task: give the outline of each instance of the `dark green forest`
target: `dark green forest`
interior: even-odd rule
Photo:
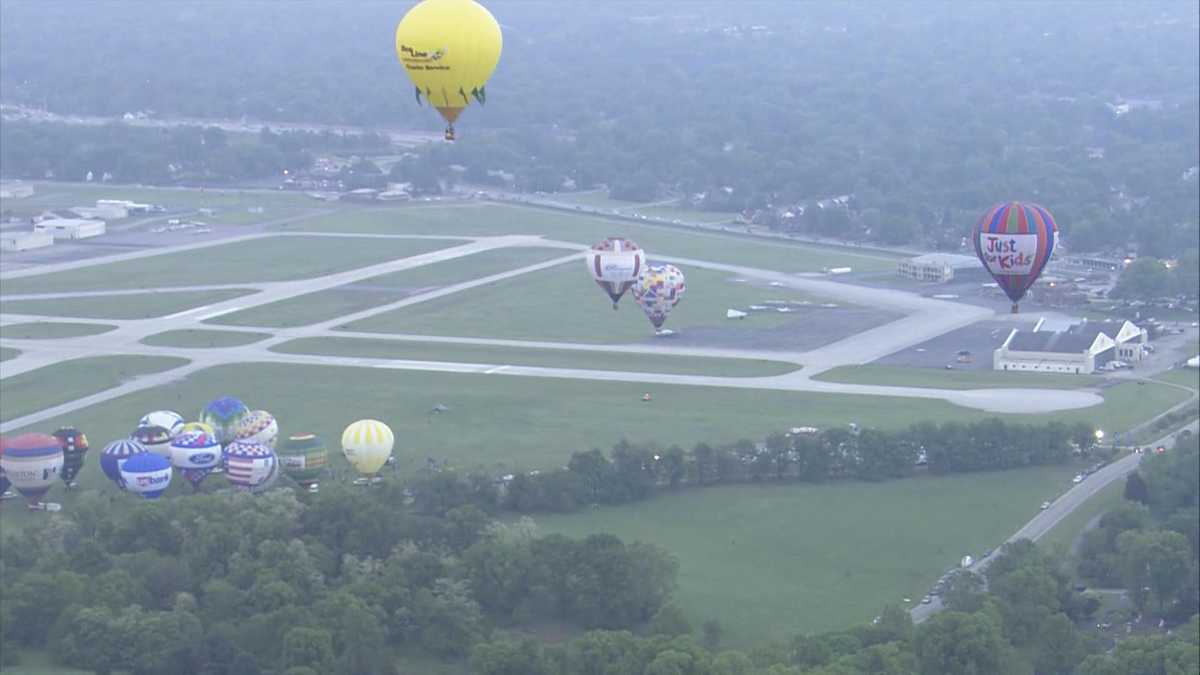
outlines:
[[[1200,214],[1200,156],[1200,54],[1195,3],[830,3],[568,2],[489,2],[506,34],[503,61],[488,87],[488,106],[464,114],[459,144],[430,146],[411,173],[444,172],[459,163],[476,182],[487,183],[489,168],[513,173],[519,189],[554,191],[570,178],[580,188],[606,184],[614,197],[638,200],[682,194],[706,209],[759,212],[768,225],[853,238],[957,248],[960,231],[995,200],[1030,199],[1047,205],[1061,223],[1066,249],[1165,256],[1196,247]],[[173,116],[312,122],[433,130],[441,126],[433,111],[418,107],[392,51],[392,32],[404,3],[4,3],[0,33],[2,102],[106,116],[142,110]],[[777,223],[779,209],[851,194],[845,214]]]

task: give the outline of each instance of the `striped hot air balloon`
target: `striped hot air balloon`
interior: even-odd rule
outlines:
[[[975,226],[973,241],[977,256],[1012,302],[1012,312],[1017,314],[1019,302],[1038,277],[1050,259],[1057,241],[1057,226],[1051,214],[1040,205],[1013,201],[995,205],[986,211]]]
[[[632,240],[616,237],[610,237],[592,246],[585,260],[593,279],[609,297],[613,304],[613,310],[617,309],[620,298],[635,284],[645,265],[645,253]]]
[[[25,497],[31,507],[37,507],[41,502],[42,498],[58,478],[64,461],[63,447],[56,437],[40,433],[27,433],[9,439],[5,446],[4,453],[0,463],[6,476],[16,490]]]
[[[383,467],[391,453],[394,443],[394,433],[385,423],[371,419],[364,419],[352,423],[344,430],[341,441],[344,454],[349,463],[365,478],[373,477]]]
[[[60,476],[69,489],[76,486],[75,479],[84,464],[85,456],[89,449],[88,440],[82,432],[72,427],[64,427],[54,431],[53,436],[58,439],[64,450],[64,461]]]
[[[167,459],[157,454],[148,452],[132,456],[122,464],[120,471],[125,490],[137,494],[147,500],[157,499],[169,486],[172,476],[172,467]]]
[[[237,489],[254,493],[262,492],[270,487],[277,477],[279,469],[277,457],[272,449],[264,444],[239,441],[234,441],[225,447],[224,465],[226,478]]]
[[[134,439],[127,438],[116,440],[105,446],[100,455],[100,465],[103,473],[121,489],[125,489],[120,470],[121,465],[131,457],[148,452],[144,445]]]
[[[319,478],[327,463],[327,450],[323,441],[312,433],[298,433],[290,436],[282,443],[278,451],[279,461],[286,475],[308,490],[315,491]]]

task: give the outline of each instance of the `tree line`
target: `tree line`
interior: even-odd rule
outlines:
[[[1091,454],[1097,441],[1090,425],[1054,423],[1038,426],[1018,424],[992,418],[972,423],[920,423],[899,431],[834,427],[822,431],[770,434],[762,444],[744,440],[726,445],[699,444],[687,451],[677,446],[666,447],[618,442],[607,455],[599,450],[573,453],[567,465],[557,470],[516,473],[506,478],[501,488],[494,479],[481,474],[446,471],[418,478],[412,487],[418,506],[428,512],[441,513],[454,506],[470,503],[486,511],[507,510],[521,513],[542,512],[571,512],[589,505],[610,505],[649,499],[663,489],[768,481],[888,480],[910,476],[922,467],[935,474],[996,470],[1065,463],[1076,453]]]

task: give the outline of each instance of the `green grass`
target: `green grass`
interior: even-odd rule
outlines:
[[[612,344],[644,340],[653,334],[653,328],[630,294],[621,300],[621,310],[613,312],[607,296],[592,282],[582,264],[570,264],[523,275],[465,293],[446,296],[355,321],[339,328],[361,331],[544,340]],[[706,325],[745,331],[767,328],[801,320],[803,312],[753,314],[741,322],[725,319],[726,310],[769,300],[812,300],[811,296],[785,289],[759,287],[728,281],[731,275],[701,268],[685,269],[688,290],[663,327],[679,331]]]
[[[25,323],[11,324],[0,327],[0,336],[10,339],[56,339],[81,337],[102,334],[116,329],[116,326],[103,324],[37,321]]]
[[[534,349],[352,338],[300,338],[283,343],[270,350],[287,353],[396,359],[584,369],[742,377],[776,375],[797,370],[798,365],[778,361],[653,355],[632,353]]]
[[[223,283],[227,284],[295,280],[325,275],[436,250],[458,242],[438,240],[387,240],[351,238],[302,237],[275,237],[264,239],[221,244],[196,250],[168,253],[116,263],[97,265],[57,273],[4,280],[5,293],[64,292],[98,290],[119,290]]]
[[[1108,431],[1121,432],[1151,418],[1188,398],[1187,393],[1176,388],[1152,383],[1140,385],[1135,382],[1124,382],[1117,385],[1104,388],[1101,393],[1106,401],[1100,406],[1080,411],[1070,411],[1054,414],[1053,418],[1070,423],[1078,420],[1093,421],[1095,425]]]
[[[565,204],[576,204],[593,208],[616,209],[636,208],[643,205],[643,203],[614,199],[608,196],[607,192],[603,190],[595,190],[586,192],[568,193],[556,193],[547,197],[553,201]]]
[[[949,370],[933,368],[875,365],[837,367],[814,376],[815,380],[840,383],[960,389],[993,388],[1038,388],[1073,389],[1096,386],[1103,382],[1102,378],[1087,376],[1056,374],[1003,372],[990,370]]]
[[[626,213],[636,212],[641,215],[653,218],[661,218],[671,220],[680,220],[685,223],[701,223],[712,224],[733,222],[737,217],[737,213],[695,210],[672,205],[662,205],[660,206],[650,206],[634,209],[626,209]]]
[[[6,200],[4,205],[16,207],[33,206],[41,208],[67,208],[77,206],[93,206],[97,199],[121,199],[163,205],[169,209],[196,208],[208,208],[246,212],[248,207],[261,206],[267,211],[262,216],[272,218],[272,208],[319,208],[326,206],[296,192],[277,191],[205,190],[112,185],[94,185],[38,182],[34,183],[35,193],[32,197],[16,200]]]
[[[608,236],[629,236],[651,254],[681,257],[788,272],[816,272],[828,267],[851,266],[857,271],[894,270],[896,258],[882,254],[855,252],[840,248],[756,240],[749,237],[697,231],[671,226],[659,226],[545,209],[485,203],[447,206],[403,206],[352,211],[314,218],[281,227],[286,230],[346,232],[474,235],[539,234],[554,239],[590,245]]]
[[[1038,511],[1036,506],[1072,475],[1073,468],[1056,467],[942,477],[924,477],[878,483],[755,485],[692,489],[637,504],[536,518],[544,531],[576,536],[606,531],[627,540],[651,541],[671,551],[681,563],[675,600],[696,627],[709,619],[721,622],[728,643],[735,646],[837,629],[870,621],[884,605],[924,595],[943,570],[955,564],[962,555],[996,547]]]
[[[1069,551],[1075,540],[1093,518],[1114,508],[1123,502],[1125,480],[1116,480],[1095,494],[1043,535],[1039,542],[1045,549],[1060,548]]]
[[[292,327],[312,324],[400,300],[419,289],[444,286],[490,275],[560,257],[568,253],[560,249],[518,247],[496,249],[371,278],[356,283],[316,292],[228,314],[212,319],[207,323],[243,326]]]
[[[155,318],[253,293],[251,289],[223,289],[207,291],[150,292],[142,294],[92,296],[72,298],[32,299],[0,302],[0,312],[38,315],[121,320]]]
[[[0,361],[8,360],[16,357],[20,355],[20,351],[16,349],[5,347],[0,347]]]
[[[155,356],[109,356],[76,359],[40,368],[17,375],[0,379],[0,421],[7,421],[114,387],[139,375],[158,372],[187,364],[187,359]],[[137,422],[135,418],[123,424],[132,427]]]
[[[272,336],[267,333],[197,329],[182,329],[162,332],[148,336],[141,341],[143,344],[154,346],[192,348],[220,348],[240,346],[260,341]]]
[[[1178,385],[1189,388],[1195,391],[1200,391],[1200,370],[1193,368],[1184,367],[1184,368],[1175,369],[1156,376],[1153,379]]]

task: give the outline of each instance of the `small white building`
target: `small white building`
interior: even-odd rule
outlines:
[[[51,246],[54,242],[53,236],[49,234],[40,232],[6,232],[0,235],[0,250],[16,252]]]
[[[1120,324],[1083,322],[1062,330],[1041,330],[1046,322],[1043,318],[1036,323],[1032,331],[1012,330],[1004,342],[994,353],[993,366],[995,370],[1089,374],[1103,368],[1111,362],[1136,363],[1142,361],[1149,332],[1127,321]]]
[[[72,213],[84,219],[109,220],[114,220],[126,218],[128,216],[128,212],[124,206],[112,204],[105,204],[105,205],[93,207],[74,207],[70,209]]]
[[[979,263],[975,258],[956,254],[933,253],[902,260],[897,263],[897,273],[903,277],[919,281],[941,283],[949,282],[954,278],[955,270],[976,267]]]
[[[40,221],[34,225],[34,231],[50,234],[56,240],[70,240],[88,238],[103,235],[106,230],[105,222],[100,220],[55,218]]]

